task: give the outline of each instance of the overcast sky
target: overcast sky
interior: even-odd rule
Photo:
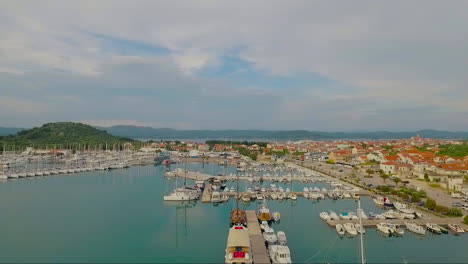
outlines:
[[[98,0],[88,1],[42,1],[2,0],[0,4],[0,126],[30,127],[53,121],[78,121],[101,126],[127,124],[184,129],[302,129],[328,131],[414,130],[419,129],[468,130],[468,2],[455,0],[383,1],[137,1]]]

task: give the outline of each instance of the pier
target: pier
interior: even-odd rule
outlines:
[[[260,264],[267,263],[271,263],[266,246],[265,241],[262,235],[259,223],[258,222],[257,217],[254,211],[246,211],[247,221],[247,227],[249,231],[249,235],[251,244],[252,256],[253,263]]]

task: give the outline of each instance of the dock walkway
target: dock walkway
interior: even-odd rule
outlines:
[[[254,211],[246,211],[247,221],[247,225],[249,232],[250,242],[251,240],[252,257],[253,263],[258,264],[271,263],[265,243],[265,241],[262,235],[260,227],[256,215]]]

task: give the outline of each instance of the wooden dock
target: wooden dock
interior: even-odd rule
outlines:
[[[252,256],[253,263],[260,264],[271,263],[266,246],[265,241],[262,235],[260,227],[256,215],[254,211],[246,211],[247,221],[247,226],[249,231],[249,235],[251,244]]]
[[[206,185],[205,183],[205,187],[202,195],[202,203],[210,203],[211,201],[211,197],[212,191],[211,184],[207,183]]]

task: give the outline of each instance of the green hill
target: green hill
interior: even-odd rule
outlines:
[[[134,142],[135,140],[112,135],[103,130],[99,130],[89,125],[80,123],[64,122],[60,122],[56,123],[47,123],[42,126],[26,130],[20,131],[15,135],[5,136],[0,136],[0,144],[13,145],[20,147],[31,146],[36,146],[55,145],[70,146],[76,144],[95,146],[108,144],[110,146],[127,142]]]

